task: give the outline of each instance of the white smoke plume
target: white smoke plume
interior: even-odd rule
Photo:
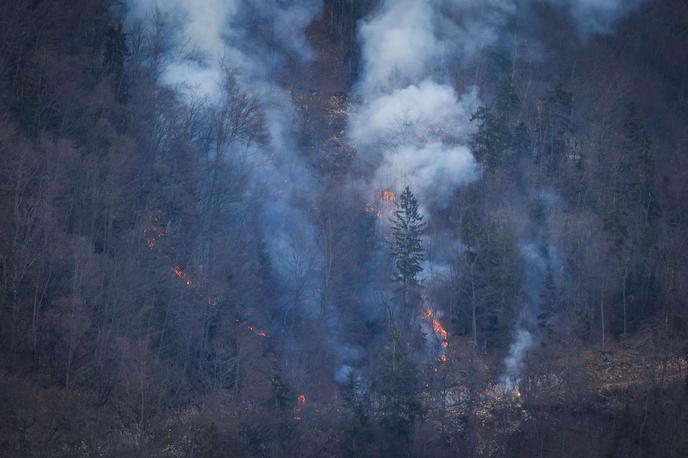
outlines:
[[[519,247],[519,253],[522,276],[523,299],[512,340],[507,355],[504,360],[504,371],[500,377],[500,383],[508,393],[518,388],[524,363],[527,355],[538,343],[541,336],[537,330],[537,318],[541,311],[541,298],[548,266],[556,276],[561,277],[564,273],[565,267],[557,249],[538,228],[537,242],[533,240],[522,242]],[[559,197],[555,192],[549,189],[540,189],[537,196],[548,207],[546,211],[551,212],[559,203]]]
[[[518,388],[521,373],[527,353],[535,344],[535,340],[532,333],[523,327],[518,327],[514,335],[514,340],[510,345],[509,352],[504,361],[505,367],[503,375],[500,378],[500,384],[504,387],[506,391],[511,391]]]
[[[466,142],[472,130],[470,116],[480,104],[476,88],[459,95],[451,79],[451,72],[486,47],[497,42],[508,19],[533,0],[381,0],[373,14],[361,22],[358,30],[363,60],[362,72],[356,88],[348,135],[363,161],[374,169],[368,178],[370,190],[380,187],[410,185],[424,202],[438,204],[444,203],[455,188],[479,177],[479,170]],[[314,243],[316,229],[309,219],[307,209],[318,189],[319,177],[305,165],[298,151],[293,130],[297,117],[287,90],[275,81],[275,76],[286,59],[306,61],[315,55],[305,36],[305,28],[322,12],[321,0],[163,0],[128,0],[130,19],[142,19],[155,8],[173,22],[172,51],[165,57],[161,77],[162,82],[179,89],[181,94],[199,94],[212,104],[219,102],[224,68],[232,68],[242,88],[259,96],[266,118],[271,144],[252,157],[256,171],[254,179],[277,189],[264,206],[266,240],[275,261],[294,264],[276,266],[286,282],[295,269],[300,271],[311,291],[303,300],[306,308],[315,308],[320,254]],[[603,32],[627,12],[638,5],[639,0],[545,0],[566,10],[586,32]],[[305,253],[307,260],[296,259]]]
[[[539,306],[539,300],[543,285],[547,262],[533,242],[521,243],[519,252],[524,275],[524,302],[517,320],[512,343],[510,345],[508,353],[504,360],[505,367],[499,383],[508,391],[518,388],[521,373],[527,353],[536,343],[536,339],[531,330],[534,326],[534,322]]]
[[[160,81],[178,90],[181,96],[191,100],[200,96],[210,107],[223,101],[222,83],[227,69],[231,69],[242,90],[257,97],[265,117],[269,139],[267,147],[254,146],[248,157],[252,167],[255,189],[266,189],[269,194],[264,196],[263,214],[265,238],[277,273],[285,284],[298,283],[300,289],[307,289],[298,300],[306,312],[315,310],[317,290],[316,273],[321,259],[314,241],[316,229],[309,219],[308,209],[318,187],[318,178],[304,163],[298,150],[293,126],[299,123],[287,89],[277,83],[274,76],[284,60],[307,61],[315,55],[305,36],[305,27],[321,13],[321,0],[299,0],[288,2],[273,0],[192,0],[129,0],[129,20],[148,20],[154,11],[172,23],[172,36],[166,37],[171,43],[171,51],[164,57]]]
[[[320,14],[321,0],[299,0],[287,3],[274,0],[196,0],[191,2],[182,0],[129,0],[130,18],[142,19],[156,10],[174,22],[173,36],[168,38],[176,45],[174,55],[169,58],[162,75],[163,82],[173,86],[186,86],[211,99],[217,96],[222,79],[222,70],[225,65],[237,70],[242,83],[250,87],[263,86],[262,89],[272,88],[271,74],[285,54],[305,60],[311,58],[314,52],[307,41],[304,32],[309,23]]]
[[[363,69],[357,89],[357,101],[349,122],[349,138],[357,148],[362,161],[375,170],[369,178],[368,188],[411,186],[423,205],[442,204],[457,187],[479,177],[480,171],[468,146],[468,138],[473,128],[469,118],[479,105],[477,88],[459,95],[449,77],[451,69],[462,65],[488,46],[497,44],[509,20],[535,4],[532,0],[383,0],[373,15],[362,22],[359,31],[363,60]],[[510,387],[517,385],[525,355],[536,343],[536,338],[528,329],[538,303],[544,272],[544,261],[533,250],[531,244],[524,244],[521,253],[526,274],[526,303],[518,322],[505,364],[505,372],[500,381]],[[637,0],[544,0],[568,13],[576,24],[582,36],[609,31],[614,23],[639,4]]]
[[[350,118],[349,137],[358,150],[362,160],[376,170],[369,184],[371,188],[408,185],[426,202],[443,202],[457,186],[475,179],[478,175],[476,164],[466,144],[471,130],[470,115],[479,107],[476,89],[459,96],[450,81],[447,70],[452,62],[467,58],[496,39],[498,27],[511,7],[510,2],[385,0],[372,16],[361,23],[359,34],[363,58],[363,70],[357,90],[358,102]]]
[[[641,3],[642,0],[546,0],[552,4],[564,8],[574,20],[581,36],[586,37],[595,34],[603,34],[612,32],[616,23],[626,15],[637,8]]]
[[[360,23],[359,34],[363,59],[363,69],[357,90],[358,102],[350,118],[349,137],[364,161],[377,170],[370,184],[372,188],[410,184],[421,197],[442,202],[454,188],[478,177],[477,169],[466,143],[472,127],[469,118],[479,104],[477,89],[459,96],[449,78],[449,70],[461,65],[486,47],[497,43],[509,19],[536,2],[529,0],[383,0],[373,15]],[[641,0],[544,0],[568,12],[584,35],[609,31],[614,22],[639,5]]]

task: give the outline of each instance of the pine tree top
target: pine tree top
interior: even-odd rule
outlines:
[[[394,215],[391,219],[392,227],[391,253],[394,257],[397,276],[404,284],[415,283],[418,275],[422,270],[422,264],[424,256],[421,237],[425,224],[418,208],[418,202],[408,186],[406,186],[400,196]]]

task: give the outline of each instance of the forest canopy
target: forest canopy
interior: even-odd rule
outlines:
[[[0,422],[0,456],[322,457],[580,456],[687,456],[688,449],[688,3],[681,0],[503,0],[487,2],[398,0],[198,0],[6,0],[0,3]]]

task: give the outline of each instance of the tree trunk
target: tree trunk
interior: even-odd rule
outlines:
[[[601,326],[601,333],[602,351],[605,351],[605,321],[604,296],[604,292],[602,292],[600,298],[600,304]]]
[[[629,273],[629,269],[628,262],[625,263],[624,270],[622,290],[623,315],[623,335],[626,336],[627,334],[627,281]]]
[[[476,314],[477,310],[477,306],[476,302],[477,302],[475,286],[474,273],[474,263],[471,263],[471,280],[472,302],[472,329],[473,343],[474,347],[477,347],[477,318]]]

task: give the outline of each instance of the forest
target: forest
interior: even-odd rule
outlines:
[[[688,448],[688,1],[670,0],[2,0],[0,10],[0,457],[686,457]]]

